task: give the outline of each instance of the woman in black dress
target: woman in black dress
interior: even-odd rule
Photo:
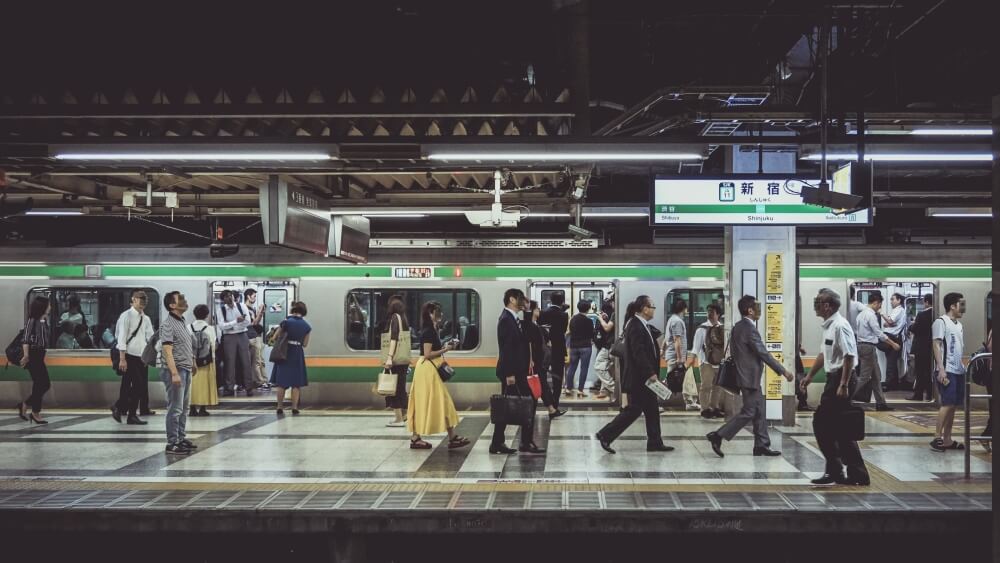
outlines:
[[[384,397],[386,408],[393,409],[395,416],[393,421],[386,424],[390,427],[402,427],[406,425],[408,398],[406,387],[406,378],[410,363],[409,359],[410,345],[410,327],[406,317],[405,304],[402,297],[394,294],[388,301],[387,314],[384,324],[384,332],[389,332],[388,349],[383,351],[384,359],[384,368],[394,373],[397,377],[396,394]],[[394,361],[394,357],[402,356],[399,346],[406,347],[406,362]]]
[[[529,359],[530,357],[529,374],[535,374],[539,377],[543,403],[547,408],[551,419],[565,414],[566,410],[560,410],[554,405],[551,387],[548,376],[548,364],[545,360],[545,349],[547,345],[548,335],[544,328],[538,324],[541,312],[538,302],[531,300],[529,304],[529,310],[522,323],[522,328],[529,343],[530,350]]]

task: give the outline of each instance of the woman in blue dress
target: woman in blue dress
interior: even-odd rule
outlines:
[[[308,345],[311,327],[304,319],[307,313],[306,305],[302,302],[293,302],[290,311],[290,315],[280,325],[274,336],[274,342],[278,340],[281,334],[287,333],[288,343],[286,360],[274,364],[270,381],[276,389],[277,404],[276,413],[282,416],[285,390],[291,387],[292,415],[299,415],[300,388],[308,385],[305,361],[304,350]]]

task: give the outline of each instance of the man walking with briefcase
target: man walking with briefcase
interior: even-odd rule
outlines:
[[[531,403],[530,415],[521,427],[519,452],[537,455],[546,451],[537,447],[533,439],[535,401],[530,389],[527,379],[529,367],[529,348],[527,340],[521,328],[520,314],[524,311],[527,301],[523,291],[516,289],[508,289],[504,295],[504,308],[498,321],[497,336],[499,355],[495,374],[501,383],[501,396],[505,398],[508,393],[530,399]],[[507,423],[494,423],[494,433],[489,450],[490,454],[513,454],[515,450],[505,445],[505,432]]]

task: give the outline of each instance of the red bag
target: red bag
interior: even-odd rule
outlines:
[[[538,375],[530,375],[526,378],[533,397],[537,400],[541,397],[541,387],[540,380]]]

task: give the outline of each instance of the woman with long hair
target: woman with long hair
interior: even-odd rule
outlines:
[[[469,444],[469,440],[455,434],[454,429],[459,420],[452,398],[440,376],[438,369],[444,362],[444,354],[454,348],[455,340],[442,345],[437,331],[442,319],[441,305],[436,302],[428,302],[423,305],[421,313],[421,323],[420,344],[421,356],[417,362],[409,397],[407,427],[411,434],[410,449],[431,449],[431,444],[423,440],[421,436],[448,432],[448,448],[458,448]]]
[[[43,396],[49,389],[51,385],[49,376],[45,361],[46,351],[49,346],[51,334],[47,319],[50,312],[50,302],[48,298],[43,296],[36,296],[29,306],[29,316],[24,330],[23,345],[23,358],[20,365],[28,370],[32,380],[32,391],[29,397],[17,405],[18,413],[21,418],[37,424],[44,424],[48,422],[40,417]],[[31,412],[25,413],[30,406]]]
[[[529,374],[536,374],[539,379],[541,390],[541,400],[548,410],[550,419],[562,416],[566,411],[560,410],[554,406],[551,387],[548,380],[548,364],[545,360],[547,335],[544,328],[538,324],[541,312],[538,301],[531,300],[529,304],[528,311],[522,323],[522,329],[529,343],[530,350],[529,359]]]
[[[384,397],[386,408],[393,409],[395,416],[394,420],[386,424],[390,427],[402,427],[406,425],[408,401],[408,395],[406,389],[406,378],[409,367],[409,361],[410,327],[407,320],[405,303],[402,296],[394,295],[388,299],[387,314],[384,324],[384,332],[389,334],[387,345],[382,352],[384,357],[384,368],[397,376],[396,394]],[[393,360],[398,354],[400,345],[406,347],[406,361],[397,363]]]

